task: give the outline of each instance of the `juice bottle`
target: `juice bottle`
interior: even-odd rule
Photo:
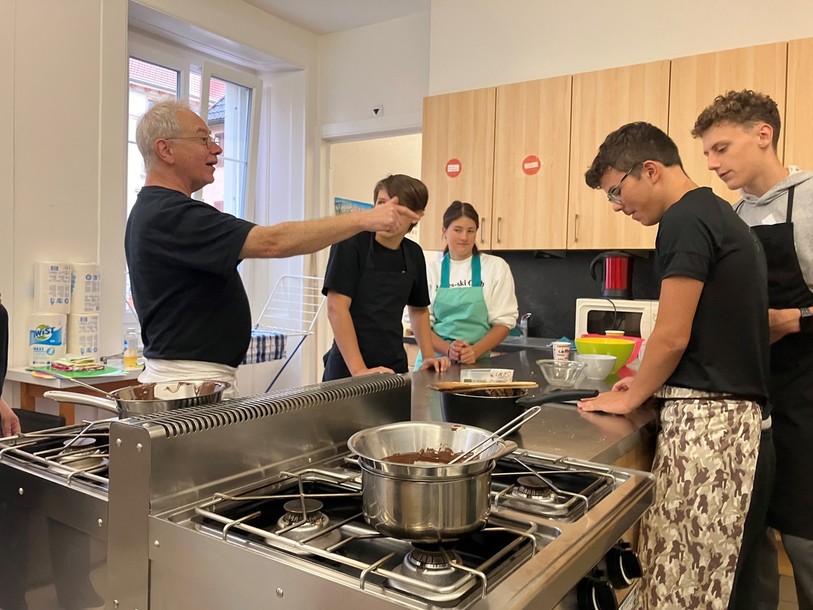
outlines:
[[[124,344],[124,352],[123,365],[125,369],[134,369],[139,368],[138,361],[138,353],[139,343],[138,330],[129,327],[126,334]]]

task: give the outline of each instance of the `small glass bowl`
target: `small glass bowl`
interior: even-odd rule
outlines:
[[[566,360],[561,361],[548,359],[542,359],[536,361],[549,385],[555,387],[566,388],[573,387],[579,378],[585,367],[584,363]]]

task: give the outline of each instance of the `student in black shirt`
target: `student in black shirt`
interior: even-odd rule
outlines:
[[[445,371],[451,363],[446,357],[435,358],[429,320],[429,297],[424,254],[419,245],[404,237],[416,225],[405,218],[395,230],[361,233],[332,247],[325,276],[323,292],[327,297],[328,315],[334,334],[334,343],[323,359],[325,364],[324,381],[379,372],[390,373],[405,373],[409,368],[403,345],[402,313],[407,306],[412,328],[424,359],[421,370],[432,368],[437,371]],[[396,196],[401,204],[422,215],[428,202],[428,189],[419,179],[397,173],[379,181],[373,191],[376,207]]]
[[[699,188],[684,172],[677,148],[663,131],[647,123],[630,123],[607,136],[585,177],[589,187],[604,189],[613,208],[648,226],[658,224],[655,255],[661,284],[658,318],[637,375],[617,382],[611,391],[578,403],[581,410],[623,414],[633,411],[654,395],[660,399],[660,428],[653,470],[657,480],[655,502],[642,519],[639,554],[644,570],[640,595],[642,609],[725,608],[730,597],[750,502],[753,496],[770,491],[755,482],[767,388],[768,363],[767,358],[768,333],[766,262],[758,241],[727,203],[707,188]]]

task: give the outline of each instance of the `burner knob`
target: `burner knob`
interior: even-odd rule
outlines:
[[[577,592],[578,606],[579,610],[618,610],[618,604],[615,594],[603,571],[594,569],[590,576],[584,578],[577,584]]]
[[[616,589],[624,589],[630,586],[633,582],[633,580],[641,577],[643,572],[641,564],[628,542],[620,541],[605,556],[606,567],[609,580],[612,586]]]

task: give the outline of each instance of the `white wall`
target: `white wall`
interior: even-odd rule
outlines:
[[[644,3],[628,1],[574,0],[559,2],[531,0],[433,0],[431,14],[430,94],[443,93],[697,54],[713,51],[813,36],[810,0],[719,0],[712,2],[705,0],[654,0]]]
[[[11,316],[11,364],[25,364],[27,351],[26,320],[33,307],[33,265],[34,261],[101,262],[105,284],[102,296],[103,306],[123,293],[123,267],[114,268],[109,261],[123,258],[123,210],[126,134],[126,39],[126,4],[121,0],[90,0],[68,3],[57,0],[3,0],[3,49],[0,53],[0,74],[10,88],[3,92],[2,111],[7,127],[1,160],[2,259],[0,287]],[[102,329],[116,328],[116,347],[120,341],[121,314],[117,320],[112,316],[102,319]],[[103,349],[112,349],[111,343],[103,341]]]
[[[324,36],[319,41],[319,121],[324,139],[329,139],[400,133],[414,133],[420,130],[421,122],[422,100],[428,86],[430,47],[429,42],[429,13],[425,12],[391,21]],[[383,105],[383,113],[376,118],[372,113],[372,108],[377,105]]]
[[[583,0],[560,2],[525,0],[432,0],[429,19],[422,15],[323,37],[320,41],[320,123],[324,138],[351,136],[373,137],[388,130],[387,121],[420,124],[421,101],[424,96],[691,55],[700,53],[813,36],[809,0],[777,0],[765,3],[760,0],[682,0],[678,3],[656,0],[648,3]],[[365,116],[370,102],[385,104],[384,120],[377,124]]]

